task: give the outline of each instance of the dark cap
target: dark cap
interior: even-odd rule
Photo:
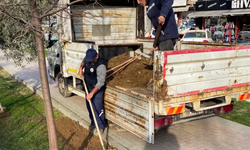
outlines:
[[[94,49],[88,49],[86,53],[85,60],[87,62],[93,62],[97,54],[96,50]]]

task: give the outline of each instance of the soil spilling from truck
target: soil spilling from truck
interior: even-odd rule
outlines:
[[[152,67],[151,67],[145,64],[149,64],[149,60],[146,59],[142,57],[140,58],[139,58],[134,61],[126,67],[112,76],[106,80],[108,85],[113,87],[118,86],[125,88],[136,88],[138,87],[143,88],[147,88],[147,84],[153,76],[153,72]],[[125,53],[120,55],[119,55],[110,59],[107,64],[107,68],[109,69],[119,65],[126,61],[130,59],[130,57]],[[109,75],[108,73],[107,76]]]

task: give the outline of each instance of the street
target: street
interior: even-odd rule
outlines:
[[[120,150],[126,149],[135,150],[237,150],[242,150],[249,149],[250,145],[247,139],[250,139],[250,127],[235,123],[216,116],[206,118],[174,125],[155,133],[155,144],[149,144],[131,133],[120,128],[115,125],[109,127],[102,136],[105,141],[111,145],[112,145]],[[63,98],[60,94],[57,87],[57,83],[49,78],[51,95],[54,107],[73,120],[78,121],[83,127],[87,128],[90,122],[84,99],[81,97],[75,95],[68,98]],[[0,50],[0,66],[1,66],[18,80],[22,82],[29,88],[34,91],[39,95],[42,96],[38,66],[37,62],[30,63],[25,65],[25,68],[17,67],[12,60],[7,60]]]

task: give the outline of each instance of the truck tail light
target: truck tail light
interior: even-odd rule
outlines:
[[[173,117],[171,116],[168,116],[164,117],[156,118],[154,121],[154,129],[157,130],[165,126],[171,125],[173,122]]]
[[[233,104],[231,104],[224,106],[215,108],[215,114],[218,114],[216,115],[227,113],[232,111],[233,109]]]
[[[202,41],[204,42],[208,42],[210,41],[204,40]]]

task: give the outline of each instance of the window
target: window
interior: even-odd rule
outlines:
[[[58,39],[57,28],[57,23],[52,23],[51,26],[50,33],[51,35],[50,40],[55,41],[59,40]]]
[[[185,38],[191,38],[195,37],[195,32],[191,32],[193,33],[186,33]]]
[[[58,40],[57,27],[57,23],[55,22],[51,24],[49,30],[50,28],[48,37],[49,43],[47,44],[50,44],[46,47],[48,48],[52,47]]]
[[[205,32],[190,32],[186,33],[186,34],[184,38],[206,38],[206,36]],[[211,35],[210,34],[210,36],[211,36]]]

